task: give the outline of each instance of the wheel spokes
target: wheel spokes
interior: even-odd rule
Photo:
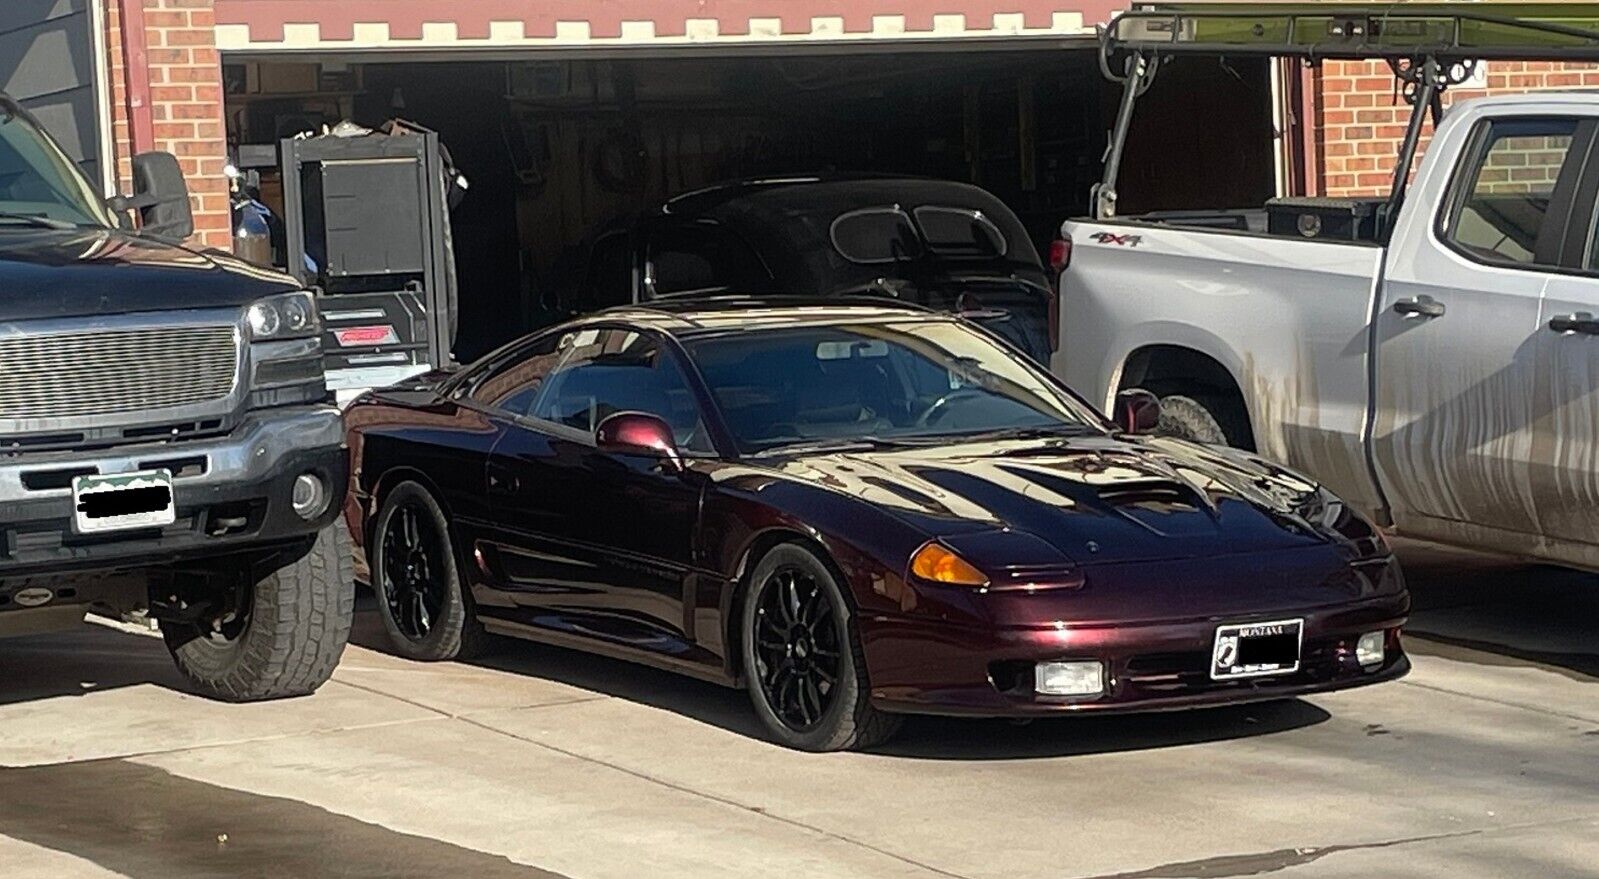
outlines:
[[[827,589],[817,579],[800,569],[781,569],[768,578],[760,592],[751,634],[755,657],[755,671],[769,708],[784,725],[803,732],[821,722],[827,713],[838,685],[841,655],[837,616]]]

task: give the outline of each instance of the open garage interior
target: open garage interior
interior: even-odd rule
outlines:
[[[1120,89],[1101,78],[1093,39],[998,46],[815,54],[619,55],[595,60],[555,56],[508,60],[414,60],[373,54],[310,58],[223,56],[228,137],[235,155],[262,172],[261,200],[280,216],[283,208],[274,147],[280,139],[348,119],[369,127],[398,116],[436,130],[471,186],[451,218],[461,293],[456,356],[463,361],[555,318],[551,293],[562,275],[581,265],[581,243],[597,226],[710,183],[751,177],[822,173],[908,174],[978,183],[1019,214],[1042,254],[1064,218],[1086,212],[1090,186],[1097,180]],[[1142,100],[1122,177],[1124,211],[1256,204],[1274,194],[1272,87],[1266,62],[1243,60],[1163,76]],[[1195,95],[1206,96],[1203,113],[1192,108]]]

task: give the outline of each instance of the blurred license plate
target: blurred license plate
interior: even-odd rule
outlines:
[[[161,470],[104,476],[80,476],[73,480],[74,522],[77,533],[90,534],[167,526],[176,521],[171,472]]]
[[[1211,678],[1216,680],[1290,674],[1299,670],[1303,628],[1302,618],[1270,622],[1219,626],[1214,641]]]

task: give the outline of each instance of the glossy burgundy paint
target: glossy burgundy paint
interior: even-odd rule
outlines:
[[[595,438],[596,445],[599,451],[616,454],[636,454],[655,455],[671,463],[674,468],[681,468],[681,455],[676,446],[671,427],[659,418],[645,413],[633,412],[621,412],[609,416],[597,428]]]
[[[1304,498],[1320,497],[1313,483],[1247,453],[1109,430],[1078,436],[990,441],[885,450],[752,456],[683,453],[673,465],[671,430],[652,415],[614,414],[592,438],[486,409],[433,379],[363,397],[348,410],[353,485],[347,514],[361,543],[386,486],[414,477],[436,492],[450,519],[463,564],[479,615],[491,629],[650,663],[730,685],[740,682],[736,629],[744,578],[764,551],[783,541],[800,541],[820,552],[852,599],[875,705],[893,711],[1017,716],[1074,711],[1154,710],[1289,696],[1369,684],[1402,676],[1410,667],[1397,638],[1410,606],[1400,571],[1372,525],[1334,506],[1307,512]],[[1304,618],[1304,667],[1293,676],[1226,682],[1209,680],[1209,653],[1218,624]],[[1109,691],[1096,701],[1068,702],[1031,693],[1031,663],[1059,659],[1099,659],[1108,664]],[[666,310],[610,312],[595,319],[656,335],[681,357],[673,339],[717,322],[748,319],[705,304],[693,314]],[[928,540],[939,540],[991,578],[987,589],[920,582],[908,572],[909,557]],[[1381,668],[1364,671],[1352,658],[1359,633],[1388,630],[1391,650]],[[783,319],[803,321],[848,308],[867,319],[878,309],[838,306],[814,312],[785,310]],[[694,388],[703,409],[711,396]]]

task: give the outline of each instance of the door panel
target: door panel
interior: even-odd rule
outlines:
[[[647,411],[681,427],[678,441],[687,450],[695,446],[699,420],[679,366],[650,336],[622,328],[573,332],[561,341],[560,361],[493,453],[489,478],[500,532],[492,565],[511,602],[536,611],[530,621],[660,651],[674,652],[685,644],[684,594],[693,574],[693,538],[698,516],[700,482],[649,456],[608,453],[593,446],[593,430],[607,415],[622,411]]]
[[[496,574],[517,605],[550,612],[540,623],[561,628],[582,627],[590,633],[615,640],[683,637],[683,590],[691,569],[692,534],[698,506],[698,490],[677,472],[663,471],[656,459],[605,454],[583,440],[520,426],[510,429],[495,451],[490,475],[496,520]],[[640,644],[657,650],[664,644]]]
[[[1551,538],[1599,548],[1599,278],[1565,276],[1550,280],[1533,348],[1540,382],[1533,394],[1538,417],[1535,422],[1533,456],[1528,476],[1542,533]],[[1559,549],[1555,550],[1559,557],[1577,561]],[[1591,565],[1596,554],[1590,551],[1584,554]]]
[[[1481,123],[1464,150],[1455,193],[1433,193],[1448,209],[1438,236],[1421,246],[1395,247],[1376,324],[1377,416],[1372,442],[1376,468],[1401,532],[1448,537],[1451,522],[1525,534],[1537,533],[1540,525],[1532,478],[1540,413],[1534,390],[1542,380],[1537,351],[1542,295],[1560,260],[1562,240],[1592,126],[1575,119],[1499,119]],[[1419,204],[1433,203],[1425,192],[1412,195]]]

